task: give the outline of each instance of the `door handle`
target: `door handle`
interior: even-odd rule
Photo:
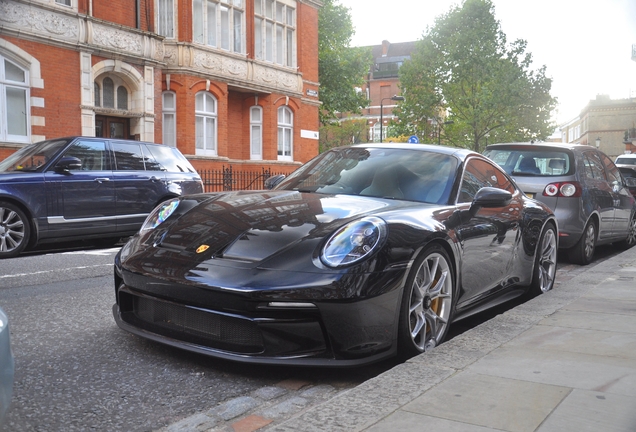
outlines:
[[[108,182],[111,180],[108,178],[95,178],[94,181],[99,183]]]

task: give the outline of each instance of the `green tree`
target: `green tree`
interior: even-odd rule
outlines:
[[[359,113],[362,107],[366,107],[369,103],[365,95],[357,90],[362,86],[373,62],[372,52],[370,48],[349,47],[354,31],[349,8],[337,4],[337,0],[323,0],[323,6],[319,13],[319,62],[320,100],[322,104],[320,118],[321,123],[325,124],[336,119],[336,114],[348,112]]]
[[[531,71],[532,55],[526,52],[527,41],[518,40],[509,45],[494,14],[494,6],[490,0],[464,0],[463,5],[453,7],[448,13],[439,17],[419,42],[411,58],[400,70],[401,93],[407,100],[396,110],[402,134],[417,133],[423,141],[436,142],[441,139],[444,144],[470,148],[479,152],[486,142],[524,141],[546,139],[555,129],[551,116],[557,101],[550,94],[552,80],[546,76],[546,66]]]
[[[333,122],[322,125],[319,132],[319,150],[321,153],[334,147],[359,143],[368,141],[368,133],[366,119],[353,119],[351,120],[344,120],[341,122]]]

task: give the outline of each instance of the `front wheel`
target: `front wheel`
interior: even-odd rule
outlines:
[[[409,274],[403,295],[399,320],[398,341],[399,354],[402,359],[406,359],[430,349],[441,343],[447,334],[454,310],[455,304],[455,283],[449,257],[446,251],[439,245],[434,245],[427,248],[415,262]]]
[[[586,265],[592,262],[596,243],[596,226],[593,221],[589,221],[586,226],[579,241],[572,248],[568,249],[568,256],[571,262],[582,265]]]
[[[557,265],[557,236],[555,227],[551,223],[545,227],[537,247],[532,280],[529,293],[532,295],[536,295],[544,293],[552,289],[554,285]]]
[[[30,227],[26,216],[23,211],[13,204],[6,202],[0,202],[0,258],[5,258],[14,257],[20,254],[26,247],[28,243],[30,235]]]

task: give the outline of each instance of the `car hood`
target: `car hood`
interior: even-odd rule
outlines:
[[[157,228],[145,242],[160,248],[181,252],[202,258],[213,258],[251,262],[258,262],[283,250],[295,246],[304,241],[321,239],[349,221],[371,213],[381,216],[383,211],[389,212],[398,208],[425,204],[342,195],[329,195],[288,191],[261,191],[257,192],[237,192],[214,195],[200,195],[183,198],[173,216]]]

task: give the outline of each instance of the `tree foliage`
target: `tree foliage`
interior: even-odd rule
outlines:
[[[337,112],[346,112],[359,113],[361,108],[369,105],[365,95],[356,90],[364,85],[364,80],[370,69],[373,59],[370,48],[349,47],[354,31],[349,8],[337,4],[337,0],[324,0],[323,5],[319,13],[319,62],[320,98],[322,105],[320,120],[322,124],[335,120]]]
[[[406,62],[400,70],[401,93],[407,100],[394,112],[398,115],[400,132],[404,134],[417,134],[423,142],[437,142],[440,131],[442,143],[481,151],[484,143],[537,140],[545,139],[554,131],[554,125],[551,119],[557,100],[550,95],[552,80],[546,76],[546,66],[531,71],[532,55],[526,52],[527,42],[519,39],[509,45],[495,17],[491,0],[464,0],[463,5],[453,7],[448,13],[436,19],[435,23],[418,43],[410,61]]]
[[[319,136],[319,150],[321,153],[335,147],[354,144],[368,141],[368,129],[365,119],[354,119],[352,120],[345,120],[341,122],[331,122],[320,127]]]

